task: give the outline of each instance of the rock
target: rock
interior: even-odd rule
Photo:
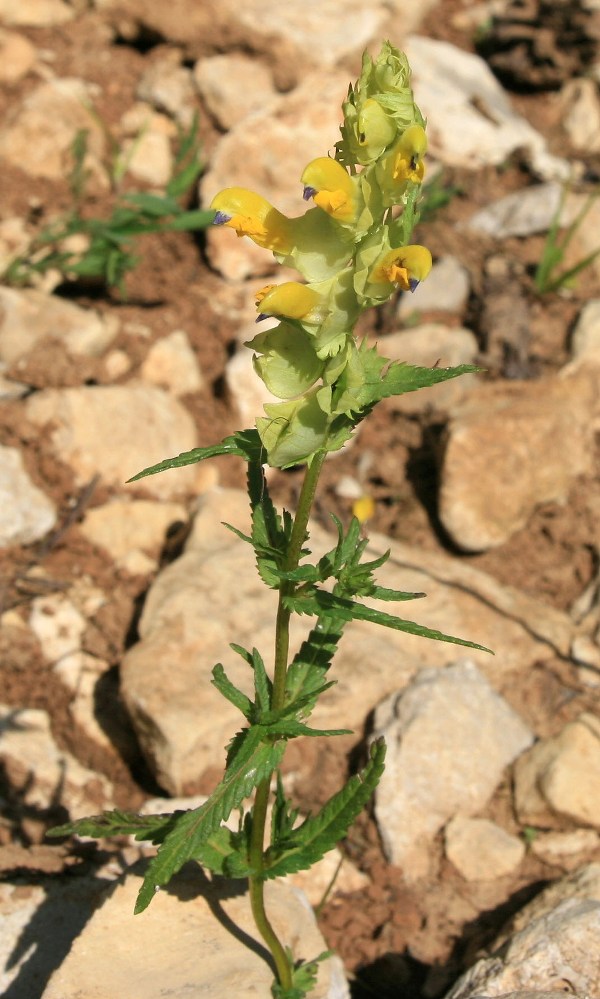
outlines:
[[[589,301],[584,305],[578,317],[571,339],[571,349],[574,357],[579,358],[593,352],[600,350],[600,299],[596,298]]]
[[[139,81],[136,91],[137,98],[150,104],[159,111],[165,112],[178,120],[185,125],[189,125],[193,116],[196,98],[191,71],[181,64],[181,54],[174,49],[168,51],[152,62]]]
[[[380,352],[390,359],[425,366],[438,364],[443,367],[475,363],[479,350],[475,335],[468,329],[461,327],[449,327],[439,323],[426,323],[385,336],[379,343]],[[477,382],[476,374],[467,374],[431,387],[386,400],[385,407],[394,412],[425,412],[431,409],[442,410],[451,410],[467,397]]]
[[[9,366],[0,361],[0,401],[7,401],[21,398],[29,393],[29,387],[26,383],[15,380],[7,376],[7,370]]]
[[[9,874],[4,874],[4,883],[0,885],[0,918],[2,922],[2,933],[0,937],[0,993],[8,999],[11,995],[27,997],[41,996],[47,981],[54,969],[58,967],[68,952],[83,923],[96,906],[107,881],[104,877],[62,876],[44,877],[35,873],[35,884],[24,882],[22,876]]]
[[[537,505],[549,501],[564,502],[576,477],[592,471],[594,464],[592,439],[599,383],[600,365],[591,364],[566,366],[559,374],[534,381],[504,382],[473,389],[462,404],[453,411],[448,427],[440,477],[439,512],[442,523],[455,543],[465,551],[481,551],[501,544],[525,525]]]
[[[24,467],[21,455],[17,449],[0,445],[0,548],[13,544],[29,544],[45,536],[56,525],[56,511],[54,503],[32,482]]]
[[[74,8],[63,0],[0,0],[0,21],[10,26],[33,27],[51,27],[63,24],[73,19],[75,12]]]
[[[88,133],[88,165],[98,177],[101,173],[98,163],[103,151],[104,137],[101,128],[86,108],[93,101],[93,86],[75,78],[64,78],[42,83],[15,106],[6,120],[0,136],[0,157],[32,176],[62,180],[72,165],[71,146],[77,132],[84,128]]]
[[[597,959],[597,942],[600,929],[600,902],[598,898],[598,865],[591,866],[552,885],[521,910],[491,947],[491,956],[480,960],[460,978],[444,999],[483,999],[496,996],[508,999],[507,995],[530,995],[539,996],[572,994],[587,999],[597,995],[600,987],[600,972]]]
[[[107,598],[99,588],[82,581],[70,587],[68,595],[60,593],[50,593],[33,599],[28,623],[39,643],[44,656],[65,684],[73,690],[78,688],[82,674],[89,670],[96,676],[105,669],[105,664],[82,650],[83,638],[88,622],[106,602]]]
[[[519,190],[500,199],[471,216],[466,224],[466,228],[492,237],[499,240],[514,236],[522,237],[548,232],[560,207],[563,196],[562,186],[555,182],[547,182]],[[583,203],[580,195],[569,195],[565,201],[561,211],[561,224],[568,225],[574,220]]]
[[[583,78],[569,79],[561,89],[560,97],[562,106],[561,123],[563,128],[567,134],[572,148],[590,155],[600,150],[600,104],[597,84],[592,78]]]
[[[325,155],[339,137],[339,124],[341,120],[341,103],[347,94],[348,84],[347,74],[338,71],[325,76],[321,73],[309,75],[299,87],[253,115],[251,129],[242,121],[221,140],[200,183],[201,203],[207,207],[217,191],[230,186],[245,186],[264,196],[281,211],[292,216],[300,216],[307,208],[302,199],[301,175],[307,163],[315,157]],[[210,227],[206,232],[208,256],[212,265],[231,280],[269,273],[273,266],[272,255],[245,239],[241,239],[231,230]]]
[[[15,32],[11,32],[0,29],[0,82],[7,84],[15,83],[28,74],[35,64],[36,58],[36,50],[29,40],[22,35]],[[1,16],[1,6],[2,0],[0,0],[0,18]]]
[[[198,361],[185,332],[181,330],[177,330],[157,341],[150,349],[141,367],[140,374],[145,381],[168,388],[176,397],[201,390],[204,384]]]
[[[122,487],[127,491],[126,480],[144,468],[192,448],[197,444],[196,430],[191,416],[178,401],[157,387],[139,384],[121,386],[89,386],[67,389],[50,389],[37,393],[26,401],[26,416],[38,425],[52,424],[55,428],[50,431],[50,443],[59,458],[71,466],[78,482],[82,485],[98,474],[105,483]],[[207,488],[215,482],[215,470],[201,464],[173,469],[133,484],[133,488],[142,488],[155,497],[165,499]]]
[[[447,42],[418,36],[410,36],[404,46],[413,71],[413,83],[416,100],[427,120],[430,152],[445,164],[473,169],[486,165],[501,164],[515,150],[524,148],[531,160],[532,168],[545,179],[568,178],[569,164],[548,153],[545,140],[527,121],[512,110],[508,97],[483,59],[472,53],[464,51]]]
[[[118,333],[120,320],[114,315],[103,315],[93,310],[83,308],[63,299],[35,289],[21,290],[0,286],[0,360],[12,364],[25,357],[47,337],[61,343],[68,354],[74,357],[86,356],[95,357],[101,355]]]
[[[164,132],[148,129],[142,131],[136,138],[124,143],[123,151],[127,158],[127,172],[138,180],[158,188],[165,188],[171,178],[173,167],[173,159],[169,138]]]
[[[88,540],[106,550],[120,567],[128,568],[133,554],[143,554],[149,561],[152,568],[156,567],[161,549],[165,541],[168,528],[175,523],[188,520],[185,507],[180,504],[164,502],[160,503],[147,500],[118,500],[88,510],[80,528]]]
[[[587,711],[565,726],[557,736],[539,742],[516,763],[515,770],[515,803],[520,822],[538,826],[557,826],[566,819],[581,824],[600,828],[600,719]]]
[[[26,251],[31,241],[23,218],[13,216],[0,220],[0,271],[4,272],[15,259]]]
[[[445,849],[447,857],[463,877],[468,881],[486,881],[514,873],[521,863],[525,854],[525,846],[522,840],[508,833],[495,823],[486,819],[455,816],[447,825],[445,831]]]
[[[533,740],[533,735],[523,722],[469,660],[461,660],[443,670],[421,670],[402,693],[392,696],[377,707],[374,722],[374,735],[384,735],[388,749],[385,770],[375,794],[375,815],[387,856],[391,863],[402,866],[406,881],[413,882],[429,872],[429,846],[439,829],[454,815],[471,816],[485,806],[499,783],[503,771]]]
[[[237,125],[251,113],[263,111],[277,96],[273,83],[272,75],[267,66],[254,58],[233,52],[204,58],[196,63],[193,70],[193,76],[195,84],[209,113],[224,131],[230,130]]]
[[[531,852],[542,861],[551,865],[560,867],[566,870],[573,870],[581,866],[581,856],[600,849],[600,834],[594,830],[582,828],[568,832],[537,832],[531,841],[530,848]]]
[[[49,716],[45,711],[27,708],[19,709],[4,705],[0,707],[0,724],[2,731],[0,746],[0,759],[7,782],[13,793],[18,796],[24,806],[43,811],[65,808],[72,820],[113,807],[113,788],[107,778],[84,767],[69,753],[58,748],[52,736]]]
[[[87,999],[115,999],[118,995],[132,999],[156,999],[167,994],[179,999],[195,994],[217,999],[235,995],[262,996],[269,994],[273,976],[262,945],[253,944],[258,934],[251,917],[248,897],[241,887],[233,890],[231,881],[209,881],[196,866],[189,865],[160,893],[140,919],[133,916],[134,903],[141,883],[138,866],[126,874],[107,893],[104,901],[87,922],[65,961],[50,979],[42,999],[73,999],[84,994]],[[301,893],[279,882],[269,882],[265,887],[267,910],[277,932],[298,958],[311,959],[326,949],[309,905]],[[349,991],[337,961],[330,959],[320,964],[318,985],[314,991],[314,999],[348,999]]]
[[[209,767],[222,766],[223,748],[239,725],[239,713],[210,685],[210,670],[220,660],[234,683],[249,691],[250,674],[243,661],[226,646],[230,640],[261,650],[268,665],[276,610],[275,593],[259,584],[250,551],[222,526],[224,521],[248,532],[248,501],[243,491],[215,490],[203,496],[183,555],[160,573],[149,592],[139,625],[140,641],[128,651],[121,665],[122,691],[143,749],[161,785],[172,794],[192,793],[197,787],[199,777]],[[567,656],[574,627],[569,616],[510,587],[501,586],[489,576],[451,558],[373,535],[364,558],[377,558],[391,549],[391,559],[378,572],[381,585],[413,592],[427,591],[427,599],[403,615],[427,626],[475,640],[495,650],[495,657],[472,650],[471,657],[496,685],[511,684],[510,675],[552,654]],[[318,704],[311,721],[318,727],[363,727],[366,714],[385,697],[403,687],[420,667],[444,665],[454,653],[450,647],[362,622],[352,622],[334,663],[334,677],[338,682]],[[336,539],[311,523],[311,548],[317,556],[330,549]],[[291,647],[297,649],[309,625],[293,617]],[[210,717],[212,724],[198,727],[198,717]],[[390,613],[390,603],[374,603],[382,610]],[[231,580],[236,580],[236,597],[232,599]],[[177,656],[178,670],[172,670],[173,655]]]
[[[448,255],[435,262],[426,281],[420,284],[413,293],[402,293],[399,300],[397,314],[400,319],[406,319],[419,313],[433,310],[461,314],[465,309],[469,293],[470,285],[469,273],[456,257]]]

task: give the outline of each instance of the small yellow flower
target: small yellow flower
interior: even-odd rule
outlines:
[[[288,254],[294,246],[289,219],[272,206],[268,201],[252,191],[237,186],[220,191],[213,199],[210,206],[216,213],[214,224],[227,226],[233,229],[239,237],[248,236],[258,245],[278,254]]]
[[[366,494],[353,501],[352,508],[353,514],[361,524],[365,523],[373,517],[375,513],[375,503],[372,497]]]
[[[321,301],[321,296],[308,286],[294,281],[289,281],[279,285],[273,284],[267,285],[256,294],[256,305],[259,312],[259,318],[270,316],[280,316],[292,319],[304,319],[310,322],[313,317],[315,322],[319,321],[320,313],[314,313]]]
[[[378,283],[390,282],[404,291],[415,291],[419,283],[426,278],[431,269],[432,259],[430,251],[425,247],[417,245],[410,245],[389,250],[374,267],[370,277],[371,282]]]
[[[301,180],[304,185],[304,196],[305,200],[312,197],[316,205],[340,223],[350,224],[355,221],[357,210],[357,190],[355,182],[340,163],[328,157],[319,157],[309,163],[302,174]]]

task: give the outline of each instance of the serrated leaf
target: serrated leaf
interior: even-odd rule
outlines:
[[[265,726],[271,734],[283,737],[287,739],[303,736],[315,737],[326,736],[335,736],[353,734],[352,730],[346,729],[335,729],[325,730],[313,729],[299,721],[293,718],[281,718],[265,724]]]
[[[452,636],[443,633],[380,611],[374,608],[335,595],[322,590],[314,590],[310,595],[296,594],[286,598],[286,606],[299,614],[321,615],[326,613],[346,621],[354,620],[363,620],[386,627],[418,636],[475,649],[493,654],[491,650],[476,643]]]
[[[217,663],[212,670],[212,683],[220,693],[236,707],[237,707],[248,721],[251,720],[253,705],[250,699],[230,681],[226,674],[222,663]]]
[[[244,458],[248,461],[255,460],[255,456],[262,446],[257,431],[249,430],[235,433],[216,445],[196,448],[160,462],[144,469],[132,477],[128,481],[133,482],[147,476],[155,474],[172,468],[176,468],[199,462],[205,459],[222,455],[232,455]]]
[[[138,841],[149,841],[156,844],[162,842],[166,834],[178,820],[179,816],[185,813],[180,810],[170,813],[155,815],[141,815],[116,809],[112,811],[72,821],[48,830],[47,835],[54,838],[62,836],[75,835],[99,838],[114,836],[133,835]]]
[[[262,741],[265,733],[261,726],[254,726],[245,730],[221,782],[202,806],[184,814],[165,838],[157,854],[150,863],[137,899],[135,912],[139,913],[147,907],[158,889],[169,882],[171,878],[186,862],[199,856],[204,845],[231,813],[254,788],[271,774],[278,766],[285,748],[285,742],[271,744]]]
[[[316,986],[318,971],[318,964],[332,955],[333,951],[324,951],[311,961],[301,962],[292,968],[292,987],[287,989],[281,986],[276,980],[273,984],[271,990],[273,999],[304,999]],[[293,963],[293,956],[288,949],[288,958],[291,966]]]
[[[342,789],[329,800],[317,815],[308,818],[289,835],[294,844],[278,856],[273,848],[267,851],[264,877],[269,879],[309,868],[333,848],[346,833],[353,821],[360,813],[374,791],[383,772],[385,756],[385,742],[379,738],[371,746],[369,762],[360,773],[352,777]]]

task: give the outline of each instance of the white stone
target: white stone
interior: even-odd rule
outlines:
[[[422,670],[401,694],[390,697],[376,709],[373,734],[384,736],[387,744],[386,768],[376,791],[375,814],[386,854],[391,863],[401,866],[406,880],[413,883],[429,871],[429,846],[439,829],[454,815],[471,816],[485,806],[500,781],[503,770],[533,741],[533,735],[523,722],[469,660],[462,660],[443,670]]]
[[[32,482],[24,466],[21,454],[17,449],[0,445],[0,548],[13,544],[29,544],[43,537],[56,525],[56,511],[54,503]]]
[[[84,767],[69,753],[58,748],[52,736],[49,716],[43,710],[14,708],[0,705],[0,729],[2,733],[0,744],[0,758],[8,784],[22,799],[24,805],[44,810],[62,805],[73,819],[96,813],[112,806],[113,787],[107,778]]]
[[[39,641],[44,656],[51,664],[57,664],[64,658],[80,652],[82,636],[86,628],[86,619],[67,596],[59,593],[40,596],[33,601],[29,621],[29,625]]]
[[[600,350],[600,299],[596,298],[585,303],[579,315],[572,335],[571,346],[573,357],[581,357],[587,354]]]
[[[86,129],[88,133],[88,164],[99,177],[98,159],[104,149],[104,138],[101,128],[87,109],[93,99],[94,91],[92,86],[74,78],[64,78],[42,83],[13,108],[5,123],[0,136],[0,156],[32,176],[62,180],[73,164],[70,152],[73,140],[78,130]]]
[[[596,82],[590,78],[578,78],[569,80],[564,85],[560,94],[562,108],[561,123],[569,138],[570,143],[574,149],[590,154],[600,150],[600,102],[598,98],[598,88]]]
[[[196,355],[192,349],[186,333],[182,330],[176,330],[167,336],[155,342],[150,349],[141,367],[140,373],[142,378],[149,383],[166,387],[176,396],[180,396],[199,391],[203,386],[203,379]]]
[[[434,310],[460,314],[464,311],[468,298],[470,286],[469,273],[456,257],[448,255],[435,262],[426,280],[418,285],[414,292],[403,293],[399,300],[397,314],[399,318],[406,319],[422,312]]]
[[[502,163],[515,149],[526,148],[535,171],[546,179],[567,178],[569,169],[568,163],[550,155],[547,151],[545,139],[523,118],[514,112],[505,92],[484,60],[447,42],[418,36],[411,36],[404,45],[413,73],[413,83],[416,100],[428,122],[428,138],[431,153],[444,163],[473,169]]]
[[[36,50],[29,40],[22,35],[15,32],[11,32],[0,29],[0,81],[4,83],[15,83],[27,74],[34,66],[36,59]],[[1,15],[1,0],[0,1],[0,17]]]
[[[248,533],[248,502],[245,492],[219,489],[203,495],[184,554],[159,574],[148,594],[140,624],[140,641],[124,657],[121,674],[123,693],[143,748],[162,786],[173,794],[191,793],[204,769],[223,764],[223,747],[239,725],[239,712],[210,685],[210,670],[220,660],[233,682],[249,691],[250,675],[245,663],[226,646],[230,640],[262,651],[268,668],[276,609],[275,593],[259,584],[250,550],[221,525],[226,522]],[[510,587],[502,586],[489,576],[449,556],[431,553],[373,534],[365,558],[377,558],[391,549],[391,559],[377,573],[382,586],[427,594],[427,598],[395,612],[451,635],[463,636],[495,650],[495,657],[472,649],[469,654],[493,683],[509,682],[511,674],[553,654],[568,657],[574,626],[569,616]],[[455,648],[362,622],[352,622],[341,644],[332,675],[338,682],[320,701],[311,719],[315,726],[362,728],[366,714],[386,696],[402,688],[422,665],[439,667],[456,655]],[[333,546],[336,537],[311,523],[311,548],[318,557]],[[297,649],[310,625],[296,618],[292,620],[292,648]],[[394,612],[389,603],[375,602],[381,611]],[[198,717],[210,717],[212,724],[198,727]],[[171,669],[175,654],[179,667]],[[232,599],[232,580],[237,581]]]
[[[126,491],[142,488],[155,497],[165,499],[207,488],[215,483],[216,470],[201,464],[172,469],[126,486],[126,480],[143,469],[197,446],[197,436],[193,418],[181,404],[160,388],[141,384],[132,384],[124,386],[88,386],[77,388],[40,391],[26,401],[26,416],[38,425],[52,424],[54,428],[49,435],[49,442],[60,458],[71,466],[79,483],[84,484],[98,473],[105,483],[121,487]]]
[[[231,129],[251,113],[264,110],[277,96],[269,69],[255,58],[232,52],[203,58],[196,62],[193,71],[194,82],[210,114],[225,131]]]
[[[173,167],[173,159],[169,137],[161,131],[156,131],[149,129],[142,131],[138,137],[124,143],[123,152],[127,160],[127,173],[136,179],[158,188],[165,188],[171,178]]]
[[[466,224],[467,228],[500,240],[513,236],[523,237],[548,232],[561,205],[563,194],[561,185],[552,181],[519,190],[503,197],[475,213]],[[561,212],[561,223],[566,226],[572,222],[581,206],[581,196],[568,195]]]
[[[533,825],[546,826],[559,825],[561,818],[600,829],[600,718],[586,711],[574,721],[566,724],[557,736],[539,742],[519,759],[515,767],[515,802],[520,821]]]
[[[151,64],[141,77],[136,90],[136,96],[141,100],[147,102],[160,111],[165,112],[187,125],[192,119],[195,100],[195,93],[190,70],[181,65],[181,55],[175,50],[170,50]]]
[[[582,828],[568,832],[537,832],[530,843],[530,850],[537,857],[548,864],[570,870],[580,866],[581,856],[598,850],[600,846],[600,834],[594,830]]]
[[[600,902],[572,897],[563,900],[553,907],[543,910],[520,930],[512,935],[502,949],[496,951],[492,957],[479,960],[452,988],[444,999],[483,999],[487,997],[504,997],[511,992],[530,989],[537,993],[555,992],[582,995],[585,999],[597,995],[600,985],[597,943],[600,936]]]
[[[23,217],[11,216],[0,221],[0,271],[4,272],[13,261],[17,257],[26,251],[31,241]]]
[[[447,857],[465,879],[469,881],[487,881],[514,873],[521,863],[525,854],[525,846],[522,840],[508,833],[494,822],[486,819],[455,816],[447,825],[445,831],[445,848]]]
[[[70,356],[100,356],[119,331],[119,319],[114,315],[103,316],[94,310],[86,309],[52,295],[35,289],[21,290],[0,286],[0,360],[12,364],[25,356],[46,337],[59,341]]]
[[[186,508],[180,504],[164,502],[160,503],[148,500],[120,500],[116,499],[107,504],[88,510],[80,528],[88,540],[106,550],[118,565],[130,564],[129,559],[133,553],[144,553],[148,559],[151,568],[156,567],[161,548],[164,543],[168,527],[178,521],[185,521],[187,517]]]
[[[415,365],[448,367],[475,363],[479,350],[475,334],[463,327],[452,327],[437,323],[425,323],[415,327],[387,335],[378,344],[379,350],[385,357]],[[418,391],[393,397],[385,401],[385,407],[394,412],[425,412],[431,409],[450,410],[466,398],[477,382],[477,374],[466,374]]]
[[[189,865],[170,882],[174,887],[159,892],[143,916],[133,917],[134,902],[141,883],[139,868],[129,871],[106,895],[103,903],[89,918],[62,965],[52,976],[43,994],[43,999],[114,999],[159,999],[167,994],[178,999],[200,994],[207,999],[223,999],[228,996],[268,996],[273,976],[262,947],[247,946],[258,937],[251,915],[248,895],[231,889],[231,882],[210,882],[196,866]],[[300,892],[280,882],[267,882],[265,889],[267,911],[276,931],[297,958],[310,959],[326,949],[308,902]],[[313,999],[348,999],[349,991],[337,960],[321,962]],[[217,919],[215,911],[225,914]]]
[[[27,27],[50,27],[63,24],[73,19],[75,12],[74,7],[62,0],[0,0],[0,21],[8,25]]]
[[[448,427],[440,477],[439,514],[446,531],[459,547],[468,551],[481,551],[501,544],[525,525],[538,504],[550,501],[564,502],[577,476],[591,472],[595,465],[593,439],[600,382],[600,365],[591,358],[588,364],[574,362],[558,375],[530,381],[489,384],[474,388],[461,405],[453,410]]]

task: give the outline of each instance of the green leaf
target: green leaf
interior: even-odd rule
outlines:
[[[300,963],[292,969],[292,987],[288,989],[284,988],[276,980],[272,985],[271,990],[273,999],[304,999],[314,988],[317,982],[318,964],[332,955],[333,951],[325,951],[310,961]],[[288,949],[288,960],[292,966],[293,956]]]
[[[353,734],[353,730],[347,729],[334,729],[326,730],[312,729],[296,719],[283,717],[265,724],[265,728],[273,735],[281,736],[287,739],[303,736],[313,737],[328,736],[336,736]]]
[[[180,212],[167,222],[162,225],[161,229],[171,231],[193,231],[206,229],[213,224],[215,216],[215,211],[209,210],[193,210],[195,211]]]
[[[254,720],[258,722],[262,720],[261,715],[270,710],[271,702],[272,682],[266,671],[263,659],[257,649],[254,647],[251,653],[241,646],[234,643],[230,643],[230,647],[243,658],[253,671],[254,677],[256,716]]]
[[[342,598],[322,590],[315,590],[310,594],[296,594],[286,599],[286,605],[298,614],[311,614],[316,615],[327,613],[346,621],[363,620],[397,630],[427,638],[468,647],[493,654],[491,650],[478,644],[452,636],[440,632],[397,617],[348,599]]]
[[[378,738],[371,746],[369,762],[361,772],[350,779],[345,786],[330,799],[317,815],[308,817],[302,824],[290,833],[290,845],[282,852],[276,845],[267,850],[264,877],[269,879],[309,868],[318,861],[344,837],[352,823],[359,814],[373,793],[383,772],[385,756],[385,742]]]
[[[212,673],[212,683],[226,699],[241,711],[247,721],[251,720],[253,705],[249,698],[230,681],[226,674],[223,665],[219,663],[214,666]]]
[[[138,841],[149,841],[156,844],[160,843],[178,820],[179,816],[186,813],[179,810],[174,812],[155,815],[140,815],[118,809],[95,816],[87,817],[63,824],[46,831],[49,837],[59,837],[73,834],[97,838],[116,836],[133,835]]]
[[[244,458],[248,461],[254,460],[257,452],[261,453],[262,446],[257,432],[253,430],[237,432],[216,445],[196,448],[160,462],[144,469],[132,477],[127,481],[132,482],[151,475],[173,468],[177,468],[196,463],[209,458],[221,455],[232,455]]]
[[[235,753],[230,755],[229,764],[222,781],[203,805],[179,817],[176,826],[167,834],[157,854],[150,863],[137,899],[135,912],[139,913],[149,905],[156,891],[171,879],[187,861],[199,857],[205,844],[229,815],[256,786],[270,775],[278,766],[285,748],[285,741],[274,744],[264,742],[264,729],[259,725],[244,730],[237,742]]]

